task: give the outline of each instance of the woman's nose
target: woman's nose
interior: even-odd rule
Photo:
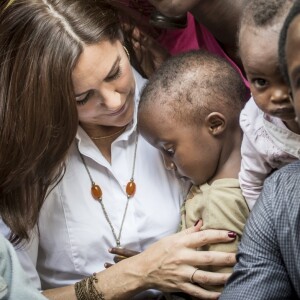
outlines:
[[[101,91],[100,96],[101,100],[101,104],[103,104],[107,109],[112,110],[120,108],[121,104],[122,106],[122,101],[121,94],[113,89],[106,89],[108,90]]]

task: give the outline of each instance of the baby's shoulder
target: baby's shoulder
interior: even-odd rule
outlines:
[[[263,118],[264,114],[263,113],[256,104],[253,99],[254,98],[250,98],[241,112],[240,117],[240,125],[244,133],[251,133],[260,130],[263,126]]]
[[[240,126],[242,130],[244,135],[251,143],[255,143],[256,144],[261,142],[264,143],[264,142],[269,140],[269,137],[264,125],[264,114],[257,106],[253,100],[253,98],[251,98],[246,105],[242,111],[240,115]]]

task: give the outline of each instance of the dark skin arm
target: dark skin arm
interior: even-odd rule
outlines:
[[[237,53],[238,46],[237,39],[239,22],[243,7],[243,0],[187,0],[183,1],[179,0],[149,0],[149,2],[155,6],[159,11],[168,16],[172,16],[181,15],[189,11],[192,13],[196,20],[202,24],[211,32],[221,45],[223,49],[234,62],[241,68],[242,66],[241,62]]]

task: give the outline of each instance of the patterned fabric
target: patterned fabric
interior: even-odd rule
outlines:
[[[300,136],[287,128],[281,119],[267,115],[260,110],[252,98],[251,98],[242,111],[240,117],[240,125],[243,131],[244,135],[241,148],[242,162],[239,177],[241,189],[251,211],[262,189],[264,181],[274,170],[279,169],[286,165],[299,159],[300,155]]]
[[[202,219],[203,223],[202,230],[209,229],[222,229],[236,232],[238,236],[235,240],[230,243],[218,243],[204,246],[197,249],[204,251],[237,252],[237,249],[243,229],[249,214],[249,209],[243,196],[240,188],[238,179],[232,178],[223,178],[214,181],[212,184],[204,184],[200,186],[193,186],[190,191],[184,204],[184,209],[181,210],[182,229],[190,228],[197,220]],[[199,268],[206,271],[214,272],[231,273],[232,271],[232,267],[206,266],[200,266]],[[207,286],[201,285],[206,289],[216,291],[221,291],[224,286]]]
[[[226,286],[220,300],[236,300],[240,299],[271,300],[300,299],[300,262],[299,258],[300,244],[300,237],[299,233],[300,223],[300,162],[296,162],[285,167],[275,172],[266,180],[261,194],[247,222],[237,257],[238,262],[234,269],[234,272]]]

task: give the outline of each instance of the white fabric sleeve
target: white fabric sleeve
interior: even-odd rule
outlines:
[[[241,169],[239,175],[239,179],[241,188],[244,196],[248,204],[250,210],[252,209],[261,192],[262,188],[265,178],[269,175],[272,170],[272,168],[268,163],[266,159],[262,154],[258,152],[256,148],[251,142],[246,135],[244,135],[241,148],[242,161],[241,162]]]

